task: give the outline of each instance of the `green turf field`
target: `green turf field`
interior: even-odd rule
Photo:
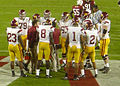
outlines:
[[[27,16],[32,17],[33,14],[36,13],[40,13],[42,17],[43,16],[43,12],[46,8],[47,9],[51,10],[52,16],[59,20],[62,12],[66,11],[70,12],[72,7],[72,5],[74,5],[76,4],[76,0],[0,0],[0,35],[0,56],[8,56],[7,45],[6,28],[10,26],[10,22],[14,17],[18,16],[18,10],[21,9],[25,9],[27,13]],[[110,30],[111,42],[109,48],[109,53],[110,59],[119,60],[120,60],[120,50],[119,52],[120,44],[120,7],[118,7],[117,2],[119,0],[95,0],[96,3],[102,11],[104,11],[108,12],[109,16],[109,18],[111,21],[111,32]],[[45,79],[43,78],[39,79],[35,79],[33,75],[31,78],[20,78],[15,81],[11,84],[8,86],[26,86],[26,84],[29,86],[33,86],[33,84],[37,84],[34,86],[39,86],[39,85],[43,86],[44,83],[44,86],[69,86],[69,83],[70,82],[61,80],[61,77],[65,75],[59,71],[58,73],[52,74],[57,77],[56,78],[50,79]],[[99,51],[97,51],[97,58],[100,59],[101,59],[100,54],[99,56]],[[20,85],[17,85],[18,84]]]
[[[43,12],[46,8],[47,9],[51,10],[52,14],[52,16],[59,20],[62,12],[66,11],[70,12],[71,10],[72,5],[76,4],[76,0],[0,0],[0,34],[0,56],[8,56],[7,46],[6,33],[6,27],[8,27],[10,26],[10,22],[14,17],[18,16],[18,10],[21,9],[25,9],[27,13],[27,16],[32,17],[33,14],[36,13],[40,13],[42,17],[43,16]],[[102,11],[105,11],[109,13],[109,18],[111,21],[111,33],[110,31],[111,39],[111,43],[109,47],[109,54],[112,60],[113,59],[120,59],[120,53],[119,49],[120,43],[119,45],[120,39],[120,29],[119,31],[120,23],[120,7],[118,7],[117,2],[119,0],[95,0],[96,2],[96,3]],[[100,59],[99,52],[97,52],[97,58]]]

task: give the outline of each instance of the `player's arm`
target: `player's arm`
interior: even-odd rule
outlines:
[[[67,35],[66,44],[65,42],[65,46],[67,49],[69,42],[69,32]]]
[[[24,47],[21,36],[20,34],[18,37],[18,40],[21,45],[23,50],[25,50]]]
[[[84,35],[80,35],[80,41],[83,52],[85,48],[85,37],[82,36]]]
[[[71,18],[73,18],[73,14],[72,16],[73,12],[73,9],[70,13]]]

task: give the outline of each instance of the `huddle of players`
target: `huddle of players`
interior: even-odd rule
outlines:
[[[70,14],[67,12],[63,12],[61,18],[61,19],[58,23],[58,25],[60,29],[55,37],[54,35],[53,37],[55,31],[57,22],[55,18],[51,18],[50,16],[51,14],[49,10],[45,10],[44,13],[44,17],[40,17],[40,15],[38,14],[34,14],[33,17],[33,21],[31,21],[29,17],[25,17],[26,15],[25,10],[20,10],[19,13],[20,17],[14,19],[11,23],[11,28],[7,28],[7,32],[9,45],[8,47],[10,56],[11,66],[12,72],[12,76],[15,76],[14,67],[14,62],[15,56],[17,57],[21,71],[21,76],[27,76],[23,73],[23,69],[22,60],[23,56],[21,51],[23,50],[23,54],[25,50],[29,53],[29,49],[32,55],[31,57],[34,58],[32,61],[33,62],[32,69],[34,72],[36,68],[36,77],[39,77],[40,71],[40,66],[42,63],[43,56],[45,58],[46,62],[46,77],[48,78],[52,77],[50,74],[50,61],[49,63],[50,58],[49,57],[51,52],[49,52],[54,50],[57,51],[59,46],[59,41],[55,44],[55,40],[52,39],[57,37],[58,41],[61,34],[61,46],[62,52],[63,62],[66,62],[64,59],[67,57],[66,71],[64,79],[68,79],[68,75],[70,64],[74,56],[75,64],[75,68],[74,79],[72,80],[79,80],[79,78],[84,77],[85,77],[84,67],[83,63],[87,56],[92,59],[91,60],[95,73],[95,77],[97,77],[97,73],[98,74],[95,62],[95,47],[96,41],[100,42],[100,45],[101,55],[105,63],[105,64],[104,68],[100,69],[103,73],[107,73],[109,71],[108,54],[108,46],[110,41],[109,37],[110,25],[110,20],[107,19],[108,15],[106,12],[102,12],[102,11],[98,9],[97,5],[95,5],[93,0],[78,0],[77,2],[78,4],[72,7],[72,10]],[[32,37],[27,36],[29,33],[29,31],[32,27],[36,30],[32,29],[30,32],[35,32],[36,38],[32,40],[36,40],[37,43],[35,45],[34,47],[33,43],[28,42],[30,41]],[[80,63],[81,71],[81,75],[78,76],[79,63]],[[58,61],[53,60],[54,66],[55,67],[57,66],[57,62],[59,63],[59,61]],[[39,52],[37,57],[37,50],[35,46],[39,45]],[[70,15],[74,19],[68,19]],[[37,63],[35,59],[35,58],[37,58],[38,56]],[[30,44],[32,44],[31,46],[30,48]],[[57,58],[52,58],[55,59]],[[26,63],[27,64],[30,62]]]

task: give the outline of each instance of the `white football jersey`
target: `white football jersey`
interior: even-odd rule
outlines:
[[[86,37],[87,35],[87,41],[86,46],[90,47],[95,46],[96,40],[98,37],[98,31],[93,29],[91,30],[85,30],[84,33]]]
[[[16,28],[14,28],[8,27],[6,33],[7,31],[8,44],[10,44],[14,45],[19,44],[18,37],[20,35],[22,35],[22,29]]]
[[[58,24],[59,27],[61,31],[61,37],[67,38],[67,37],[68,28],[66,27],[70,27],[72,23],[72,20],[67,20],[69,21],[63,22],[61,19]]]
[[[50,32],[51,32],[55,31],[51,28],[53,26],[50,25],[39,25],[39,29],[38,27],[37,30],[39,33],[39,42],[45,42],[49,43],[50,41],[50,37],[49,36]]]
[[[77,48],[81,48],[80,43],[80,35],[82,35],[82,28],[80,27],[68,27],[69,41],[69,46],[71,47],[75,45],[76,45]]]
[[[30,26],[31,28],[32,25],[32,21],[29,17],[25,17],[25,18],[26,19],[22,20],[18,17],[13,18],[18,22],[18,27],[23,30],[23,35],[27,35],[27,32]]]
[[[93,14],[95,21],[94,19],[95,24],[100,22],[102,12],[103,11],[99,10]]]
[[[46,21],[47,20],[43,17],[40,17],[40,23],[41,25],[45,25]],[[50,17],[49,20],[52,22],[56,22],[58,21],[54,18]]]
[[[107,26],[107,31],[104,37],[102,37],[100,38],[105,39],[109,38],[109,34],[111,23],[112,22],[108,19],[106,19],[102,21],[101,24],[101,36],[103,34],[104,26]]]

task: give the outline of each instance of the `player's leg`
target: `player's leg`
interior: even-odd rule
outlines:
[[[42,62],[43,55],[43,51],[42,47],[44,47],[42,43],[39,43],[39,49],[38,58],[37,65],[36,74],[36,78],[39,78],[40,70],[40,65]]]
[[[72,60],[73,55],[72,48],[69,47],[68,49],[67,56],[67,62],[66,66],[64,79],[68,79],[68,75],[70,64],[70,63]]]
[[[46,45],[44,51],[46,63],[46,78],[51,78],[52,76],[50,74],[50,60],[49,62],[50,56],[49,58],[50,54],[50,48],[49,43],[44,44]]]
[[[66,39],[65,38],[61,38],[61,42],[62,52],[62,58],[63,62],[62,66],[63,68],[66,64],[66,46],[65,48]]]
[[[88,51],[89,50],[85,49],[84,53],[81,58],[80,63],[80,65],[81,73],[79,77],[85,77],[85,73],[84,66],[84,62],[86,58],[88,55]]]
[[[28,76],[24,74],[23,69],[23,57],[21,47],[18,45],[17,45],[14,47],[15,51],[15,55],[19,62],[20,72],[22,77],[26,77]]]
[[[98,73],[96,66],[95,59],[95,47],[92,47],[91,51],[92,49],[92,51],[89,56],[90,56],[93,66],[95,75],[96,78]]]
[[[109,67],[109,63],[108,50],[108,46],[110,42],[110,39],[106,39],[105,41],[104,52],[104,57],[103,58],[106,66],[104,71],[102,72],[104,73],[108,73],[110,69]]]
[[[14,54],[12,45],[9,45],[8,47],[10,58],[10,62],[11,60],[10,65],[12,73],[12,77],[16,76],[15,75],[14,68],[14,63],[15,55]]]
[[[79,80],[78,75],[79,66],[80,54],[80,49],[78,48],[79,49],[75,49],[78,50],[74,53],[75,63],[75,68],[74,79],[72,80]]]

